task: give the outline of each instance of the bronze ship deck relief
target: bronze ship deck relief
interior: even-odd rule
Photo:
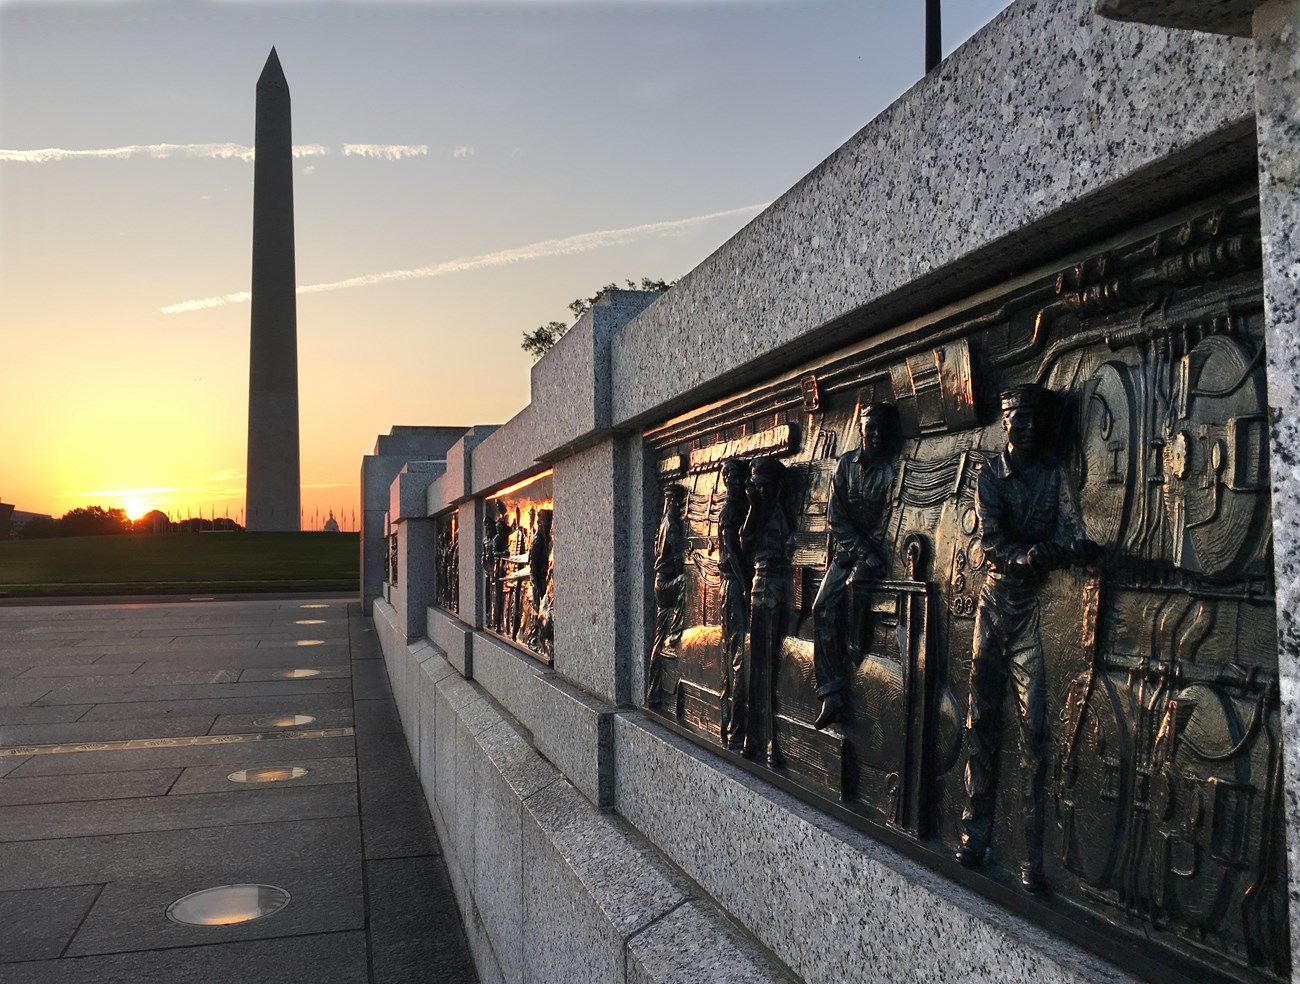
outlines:
[[[525,478],[485,499],[480,549],[485,603],[484,627],[497,636],[549,664],[552,657],[554,614],[553,567],[554,508],[550,470]]]
[[[1167,972],[1189,979],[1289,980],[1289,955],[1258,206],[1243,198],[1129,236],[1069,264],[896,329],[647,433],[662,492],[653,560],[655,624],[647,662],[645,706],[674,727],[967,883],[1149,975]]]

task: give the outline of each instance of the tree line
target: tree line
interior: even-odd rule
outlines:
[[[16,535],[23,539],[34,539],[143,533],[219,531],[238,531],[244,528],[228,518],[205,519],[193,518],[172,522],[161,510],[153,510],[133,522],[122,508],[103,508],[98,505],[73,509],[58,518],[40,516],[29,520]]]

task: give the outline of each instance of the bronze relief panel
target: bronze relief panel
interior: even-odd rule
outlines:
[[[663,492],[653,560],[655,623],[647,664],[646,706],[676,727],[962,879],[1101,948],[1117,932],[1146,949],[1144,972],[1233,979],[1289,979],[1289,956],[1258,216],[1254,200],[1237,200],[1117,241],[1066,267],[1021,280],[648,432]]]
[[[552,657],[554,614],[553,568],[554,512],[551,470],[523,479],[485,499],[481,543],[485,598],[484,627],[549,664]]]
[[[459,612],[459,518],[457,509],[435,517],[435,537],[436,565],[434,602],[437,607],[454,614]]]

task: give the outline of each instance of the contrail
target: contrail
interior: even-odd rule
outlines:
[[[122,159],[143,156],[159,159],[173,156],[250,161],[255,158],[255,149],[246,146],[232,143],[209,143],[177,144],[163,143],[146,145],[132,145],[110,148],[79,150],[52,148],[25,151],[0,149],[0,162],[29,163],[47,163],[75,159]],[[329,154],[328,148],[318,144],[293,146],[294,158],[322,156]]]
[[[426,156],[428,152],[428,145],[397,145],[375,144],[344,144],[343,153],[345,157],[354,156],[393,160],[419,156]]]
[[[430,266],[371,274],[320,284],[298,286],[297,294],[306,294],[399,281],[431,278],[478,269],[511,264],[536,259],[587,252],[609,246],[621,245],[647,238],[673,235],[713,220],[757,213],[767,207],[767,202],[682,219],[651,223],[617,229],[584,233],[475,256],[451,260]],[[174,314],[217,307],[250,300],[250,292],[243,291],[207,298],[187,301],[163,307],[161,313]]]

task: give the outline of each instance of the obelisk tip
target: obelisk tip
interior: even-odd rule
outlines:
[[[276,50],[273,45],[257,84],[260,87],[267,85],[281,86],[287,89],[287,83]]]

